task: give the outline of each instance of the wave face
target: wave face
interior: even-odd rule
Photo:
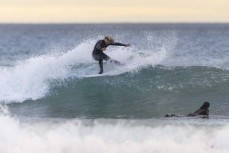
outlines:
[[[56,25],[14,25],[0,25],[0,149],[0,153],[98,153],[118,153],[122,152],[133,153],[147,153],[151,152],[162,153],[178,153],[182,152],[193,153],[224,153],[229,152],[228,142],[229,122],[228,102],[229,78],[229,24],[138,24]],[[109,47],[106,52],[111,57],[125,64],[121,67],[108,62],[104,64],[104,75],[98,76],[99,64],[92,59],[91,54],[93,47],[97,40],[108,34],[113,36],[120,42],[133,44],[130,48],[120,47]],[[195,117],[167,118],[162,117],[167,113],[186,114],[197,110],[204,101],[211,102],[209,119]]]
[[[215,25],[199,24],[195,25],[137,24],[128,24],[124,25],[8,25],[10,26],[1,25],[1,29],[5,29],[4,34],[2,30],[1,32],[8,42],[0,42],[8,47],[2,48],[0,66],[0,104],[9,104],[11,110],[16,113],[23,115],[30,113],[36,116],[67,117],[100,117],[104,118],[135,117],[145,118],[160,116],[168,112],[173,112],[188,113],[199,107],[203,101],[211,101],[213,107],[218,108],[211,112],[215,114],[228,115],[228,106],[226,105],[228,97],[229,56],[228,51],[229,45],[228,33],[229,35],[229,28],[227,24],[223,25]],[[104,64],[104,76],[91,76],[98,73],[98,63],[92,59],[91,54],[94,45],[98,39],[101,39],[108,34],[113,35],[120,42],[133,44],[130,48],[120,47],[109,47],[106,53],[111,57],[125,64],[125,66],[120,67],[108,62]],[[33,107],[40,107],[37,111],[33,112]],[[13,38],[21,38],[18,43]]]

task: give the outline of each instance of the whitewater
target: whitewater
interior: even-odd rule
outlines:
[[[228,104],[229,96],[228,92],[229,76],[229,24],[95,24],[89,24],[17,25],[5,25],[0,25],[0,33],[2,37],[0,43],[0,152],[9,153],[27,153],[31,152],[40,153],[69,153],[73,152],[86,153],[112,153],[127,152],[144,153],[148,152],[165,153],[175,152],[220,153],[225,153],[229,151],[227,143],[228,139],[229,121]],[[119,43],[131,43],[131,47],[108,47],[106,53],[112,58],[126,64],[121,67],[108,62],[104,63],[104,76],[91,77],[99,72],[99,65],[91,56],[94,44],[106,35],[112,35]],[[165,113],[174,113],[183,115],[193,112],[205,101],[211,102],[209,119],[183,117],[181,118],[164,118]]]
[[[82,78],[90,74],[98,74],[98,67],[97,62],[93,60],[91,55],[93,44],[96,40],[90,40],[92,41],[87,41],[80,44],[73,49],[64,53],[52,53],[50,54],[32,57],[23,61],[19,61],[15,66],[9,67],[1,67],[1,82],[5,83],[1,89],[1,94],[0,98],[2,102],[22,102],[28,99],[35,100],[44,96],[49,92],[49,80],[63,80],[68,79],[73,77],[78,78]],[[148,53],[142,55],[135,51],[134,50],[134,46],[130,49],[122,48],[114,49],[109,52],[109,56],[122,62],[127,65],[123,67],[116,66],[111,64],[106,64],[109,66],[105,66],[106,70],[106,74],[111,76],[129,72],[137,71],[142,68],[152,65],[160,64],[160,62],[166,58],[166,52],[163,48],[155,53]]]

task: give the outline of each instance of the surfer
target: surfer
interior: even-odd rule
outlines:
[[[99,62],[100,71],[99,74],[102,74],[103,72],[103,60],[112,62],[118,65],[123,65],[120,62],[110,58],[109,56],[104,53],[104,52],[109,45],[119,46],[123,46],[128,47],[131,45],[129,44],[124,44],[116,42],[114,42],[114,39],[110,36],[106,36],[103,40],[99,40],[95,45],[94,49],[92,53],[93,58],[97,61]]]
[[[188,114],[187,116],[191,116],[204,115],[208,116],[209,115],[209,111],[210,103],[208,102],[204,102],[202,106],[197,110],[193,113]]]
[[[193,113],[191,113],[185,116],[181,115],[171,114],[172,115],[166,114],[165,117],[192,117],[200,115],[203,115],[204,117],[208,117],[209,113],[209,111],[210,103],[208,102],[204,102],[202,106],[197,110]]]

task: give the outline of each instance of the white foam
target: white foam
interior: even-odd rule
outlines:
[[[49,80],[62,80],[66,79],[70,77],[81,77],[85,75],[97,74],[99,70],[99,67],[96,61],[93,60],[91,54],[95,41],[89,41],[80,44],[73,49],[65,53],[54,53],[30,58],[24,61],[19,62],[18,64],[13,67],[6,67],[0,68],[0,80],[1,84],[0,93],[0,102],[8,103],[12,102],[22,102],[28,99],[36,100],[45,96],[49,92],[50,88]],[[111,75],[116,75],[127,72],[131,71],[135,71],[145,66],[158,64],[166,57],[167,51],[163,49],[153,52],[145,54],[143,50],[141,55],[138,50],[133,47],[130,48],[120,47],[111,48],[106,53],[113,58],[127,64],[127,66],[121,68],[121,67],[110,64],[105,64],[104,71],[107,72]],[[71,65],[78,67],[72,69]]]
[[[229,139],[227,135],[229,132],[229,126],[227,125],[214,127],[204,126],[205,127],[184,124],[172,125],[166,124],[168,125],[158,124],[153,126],[141,124],[135,121],[121,120],[107,121],[93,121],[86,124],[81,120],[71,120],[55,122],[46,120],[35,123],[23,122],[20,121],[7,115],[0,114],[0,152],[3,153],[60,153],[121,153],[125,152],[130,153],[147,153],[151,152],[162,153],[221,153],[225,153],[229,152],[229,148],[228,144]]]
[[[50,92],[50,80],[64,80],[70,77],[80,77],[97,74],[99,70],[98,63],[92,59],[91,54],[93,48],[96,40],[90,40],[80,44],[73,49],[66,52],[56,53],[52,53],[40,56],[30,58],[17,64],[13,67],[0,67],[0,81],[1,85],[0,90],[0,103],[22,102],[29,99],[35,100],[43,97]],[[156,47],[152,46],[152,41],[156,41],[158,38],[151,39],[150,33],[146,33],[146,37],[150,39],[142,44],[147,44],[148,50],[139,50],[133,46],[129,48],[124,47],[110,46],[106,52],[109,56],[127,65],[123,67],[116,66],[108,63],[104,65],[104,72],[112,76],[121,74],[127,72],[137,72],[138,70],[148,66],[153,66],[158,64],[170,67],[177,66],[206,66],[229,69],[228,56],[221,56],[217,54],[217,57],[223,57],[219,59],[214,56],[207,56],[208,52],[200,56],[196,53],[188,52],[184,52],[176,49],[177,38],[175,33],[173,33],[159,41],[158,42]]]
[[[82,63],[89,63],[93,61],[90,55],[91,49],[92,44],[88,43],[82,43],[74,49],[62,55],[58,54],[50,54],[36,57],[32,57],[27,60],[22,61],[15,66],[11,67],[1,68],[0,73],[0,80],[1,84],[0,93],[0,102],[6,102],[14,101],[21,102],[27,99],[32,99],[34,100],[42,97],[49,92],[49,85],[48,81],[54,79],[64,79],[68,77],[70,72],[70,68],[69,65],[76,65]]]

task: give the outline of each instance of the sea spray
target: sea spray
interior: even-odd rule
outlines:
[[[5,67],[1,68],[0,75],[1,73],[0,80],[2,83],[2,87],[0,90],[0,101],[6,103],[13,102],[22,102],[29,99],[35,100],[44,97],[49,92],[50,86],[50,81],[55,80],[62,80],[74,77],[77,78],[81,78],[86,75],[91,74],[97,74],[98,68],[97,62],[92,59],[91,53],[93,44],[91,43],[94,41],[88,41],[76,46],[76,48],[65,53],[58,54],[54,53],[30,58],[24,61],[19,62],[18,64],[12,67]],[[133,71],[148,65],[155,65],[160,63],[166,56],[166,50],[161,50],[154,54],[147,54],[147,57],[140,55],[132,50],[120,48],[116,50],[108,52],[111,57],[122,62],[126,63],[126,67],[121,68],[117,66],[113,66],[109,69],[104,66],[105,71],[111,72],[111,75],[116,75],[122,73]],[[120,58],[120,53],[122,55]]]
[[[229,151],[229,148],[226,142],[228,142],[228,138],[225,133],[229,133],[229,126],[227,125],[208,126],[208,122],[201,125],[195,125],[195,122],[187,123],[176,121],[172,122],[168,120],[165,122],[157,120],[111,120],[107,119],[101,120],[82,120],[78,119],[70,120],[55,120],[49,119],[32,122],[34,121],[25,122],[6,115],[0,114],[0,129],[1,127],[0,136],[0,152],[9,153],[28,153],[32,152],[37,153],[65,153],[63,152],[73,153],[77,152],[84,153],[108,153],[130,152],[143,153],[152,152],[165,153],[163,152],[171,153],[175,152],[179,153],[184,151],[190,153],[194,152],[201,153],[224,153]]]
[[[98,153],[147,153],[151,152],[160,153],[178,153],[182,152],[193,153],[228,153],[229,114],[228,109],[229,59],[229,24],[223,24],[21,24],[1,24],[0,29],[0,87],[0,104],[8,103],[0,108],[0,153]],[[104,61],[104,76],[92,77],[84,77],[93,74],[97,74],[99,69],[98,63],[92,59],[91,55],[95,42],[107,35],[112,35],[118,42],[131,44],[130,48],[110,46],[105,53],[111,57],[127,65],[121,68]],[[195,118],[171,118],[167,119],[163,117],[166,113],[186,114],[195,111],[205,101],[209,101],[211,105],[209,119]]]

